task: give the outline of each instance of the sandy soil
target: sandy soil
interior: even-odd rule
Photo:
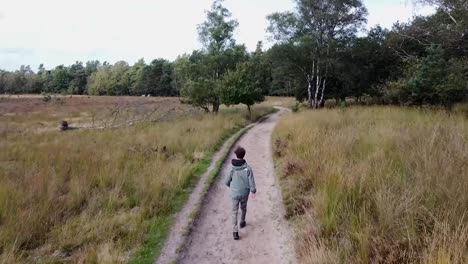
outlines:
[[[220,150],[215,153],[207,170],[201,177],[183,208],[177,215],[175,222],[167,239],[159,257],[156,262],[158,264],[171,264],[177,261],[179,257],[179,250],[182,249],[186,242],[188,233],[193,223],[191,216],[192,213],[197,211],[199,205],[200,205],[203,198],[203,191],[209,178],[219,160],[223,158],[231,145],[237,134],[237,133],[226,140]],[[253,126],[254,125],[250,125],[246,128]],[[242,131],[237,132],[241,133]]]
[[[242,146],[247,150],[246,160],[253,169],[256,181],[258,193],[255,199],[249,199],[247,217],[247,226],[239,231],[241,240],[235,241],[232,236],[231,213],[231,203],[228,188],[222,184],[221,179],[227,172],[232,155],[227,160],[224,165],[223,172],[217,179],[207,195],[199,217],[196,221],[185,248],[180,254],[179,263],[273,263],[296,263],[297,261],[295,257],[291,229],[284,217],[285,214],[279,184],[276,178],[271,150],[271,134],[280,116],[286,113],[284,109],[255,126],[243,136],[237,144]]]

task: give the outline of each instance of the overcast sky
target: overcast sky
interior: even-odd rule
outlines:
[[[61,64],[69,65],[78,60],[83,62],[96,59],[113,63],[119,60],[126,60],[131,64],[143,57],[147,63],[156,58],[175,59],[178,55],[189,52],[200,47],[195,26],[205,20],[205,10],[210,8],[212,0],[84,0],[77,1],[63,0],[0,0],[0,69],[14,70],[21,65],[30,65],[35,71],[41,62],[48,68]],[[293,0],[226,0],[226,4],[240,24],[236,33],[237,43],[245,43],[249,50],[253,50],[258,40],[265,40],[266,16],[273,12],[291,10],[293,6]],[[395,21],[407,21],[416,14],[428,14],[431,9],[427,8],[415,7],[407,0],[363,0],[369,12],[368,27],[378,24],[389,29]]]

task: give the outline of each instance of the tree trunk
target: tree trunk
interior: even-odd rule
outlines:
[[[312,86],[315,75],[315,55],[312,61],[312,72],[310,76],[308,73],[307,77],[308,89],[308,99],[309,107],[312,108],[313,108],[312,90]]]
[[[320,88],[321,84],[320,86],[320,76],[317,75],[316,77],[315,92],[313,100],[313,108],[316,109],[318,108],[318,95]]]
[[[220,102],[219,98],[216,98],[214,102],[212,104],[212,112],[216,114],[219,112]]]
[[[322,107],[324,102],[323,98],[324,100],[324,96],[326,85],[326,79],[324,79],[322,84],[321,95],[320,100],[318,104],[321,108]]]
[[[321,85],[320,68],[320,56],[317,60],[316,73],[316,77],[315,75],[316,81],[315,91],[314,100],[314,104],[313,108],[315,109],[319,108],[318,93]]]
[[[308,83],[308,99],[309,107],[311,108],[313,107],[312,102],[312,79],[311,81],[309,77],[307,81]]]
[[[252,121],[251,106],[249,105],[247,105],[249,116],[249,120]]]

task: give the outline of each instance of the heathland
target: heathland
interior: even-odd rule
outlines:
[[[300,112],[282,119],[273,135],[275,154],[288,218],[294,223],[296,234],[296,247],[301,263],[468,263],[468,121],[465,116],[434,110],[387,107],[355,107]]]
[[[110,97],[30,97],[4,97],[0,103],[0,263],[45,263],[60,262],[81,263],[126,262],[140,254],[149,254],[140,250],[150,234],[156,244],[161,242],[170,225],[171,217],[183,203],[193,184],[207,166],[212,154],[228,136],[250,122],[246,108],[222,108],[219,114],[208,114],[182,103],[176,98]],[[257,106],[253,108],[253,120],[272,111],[273,107]],[[60,120],[67,120],[70,130],[59,131]]]

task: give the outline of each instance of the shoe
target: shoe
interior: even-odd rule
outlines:
[[[234,240],[239,240],[240,238],[238,232],[233,232],[233,236]]]
[[[245,221],[240,223],[240,228],[244,228],[246,226],[246,222]]]

